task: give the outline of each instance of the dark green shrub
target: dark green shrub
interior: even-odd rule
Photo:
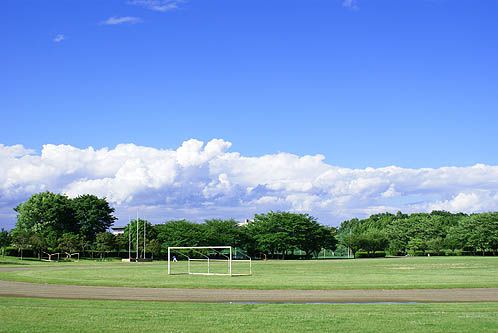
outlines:
[[[386,252],[384,251],[376,251],[370,254],[364,251],[359,251],[355,253],[355,258],[381,258],[386,257]]]

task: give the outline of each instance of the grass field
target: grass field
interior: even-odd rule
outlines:
[[[257,332],[324,332],[328,331],[351,332],[495,332],[498,325],[498,303],[448,304],[315,304],[220,304],[113,301],[60,300],[31,299],[27,298],[0,298],[0,332],[180,332],[184,331],[203,332],[238,331]]]
[[[347,260],[282,261],[257,261],[253,263],[254,275],[237,277],[211,276],[190,276],[186,275],[168,276],[165,262],[143,263],[102,262],[86,261],[75,263],[45,263],[4,259],[4,264],[0,265],[0,279],[39,283],[79,285],[143,287],[210,288],[273,289],[401,289],[424,288],[461,288],[498,287],[498,257],[408,257],[403,258]],[[8,267],[27,267],[27,270],[1,271]],[[179,262],[175,268],[179,270],[186,262]]]

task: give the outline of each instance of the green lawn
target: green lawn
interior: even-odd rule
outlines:
[[[258,332],[324,332],[328,331],[351,332],[495,332],[498,325],[498,303],[411,304],[246,304],[184,303],[112,301],[64,300],[17,298],[0,298],[0,332],[190,332],[230,332],[235,331]]]
[[[498,257],[408,257],[397,258],[348,260],[278,261],[257,261],[253,263],[254,275],[238,277],[212,276],[191,276],[185,275],[167,276],[166,262],[142,263],[98,262],[91,261],[76,263],[37,263],[27,266],[19,265],[12,262],[0,266],[0,275],[0,279],[40,283],[83,285],[146,287],[222,288],[265,289],[395,289],[418,288],[457,288],[498,287]],[[30,269],[15,271],[1,271],[4,267],[26,267]],[[178,270],[185,262],[178,262],[174,268]]]

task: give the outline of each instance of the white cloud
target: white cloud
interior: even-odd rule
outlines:
[[[0,145],[0,211],[7,212],[34,193],[46,190],[66,193],[71,196],[88,193],[107,197],[117,209],[117,215],[125,218],[130,210],[139,207],[156,223],[169,218],[190,218],[198,220],[209,217],[233,217],[241,219],[272,209],[308,212],[320,218],[325,223],[336,224],[346,218],[359,217],[378,212],[400,210],[406,212],[440,210],[474,212],[498,209],[498,166],[478,164],[473,166],[411,169],[392,166],[377,168],[353,169],[326,164],[324,155],[298,155],[283,153],[249,157],[230,151],[231,143],[219,138],[206,142],[193,139],[183,142],[177,149],[161,149],[130,144],[120,144],[113,148],[78,148],[68,145],[44,145],[39,154],[20,145],[8,146]],[[13,225],[13,213],[0,215],[0,224]]]
[[[58,34],[53,38],[53,42],[58,43],[63,42],[61,41],[65,40],[65,36],[62,34]]]
[[[101,24],[106,25],[112,25],[131,24],[136,24],[142,22],[141,18],[128,16],[120,17],[115,17],[113,16],[101,22]]]
[[[148,9],[155,11],[164,12],[170,11],[178,9],[179,4],[180,4],[185,1],[179,0],[129,0],[129,4],[141,6]]]
[[[357,1],[358,0],[343,0],[342,5],[343,7],[355,10],[360,8],[359,7]]]

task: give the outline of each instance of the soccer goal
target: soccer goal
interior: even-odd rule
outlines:
[[[193,275],[216,275],[235,276],[252,275],[252,259],[239,249],[228,246],[198,246],[194,247],[168,247],[168,275],[186,274]]]
[[[60,261],[60,253],[48,253],[43,251],[42,253],[41,260],[44,261],[50,261],[48,262],[56,261]],[[56,257],[58,259],[53,259]]]
[[[80,253],[73,253],[65,252],[66,256],[66,260],[73,260],[73,257],[77,257],[76,261],[79,262],[80,257]]]

